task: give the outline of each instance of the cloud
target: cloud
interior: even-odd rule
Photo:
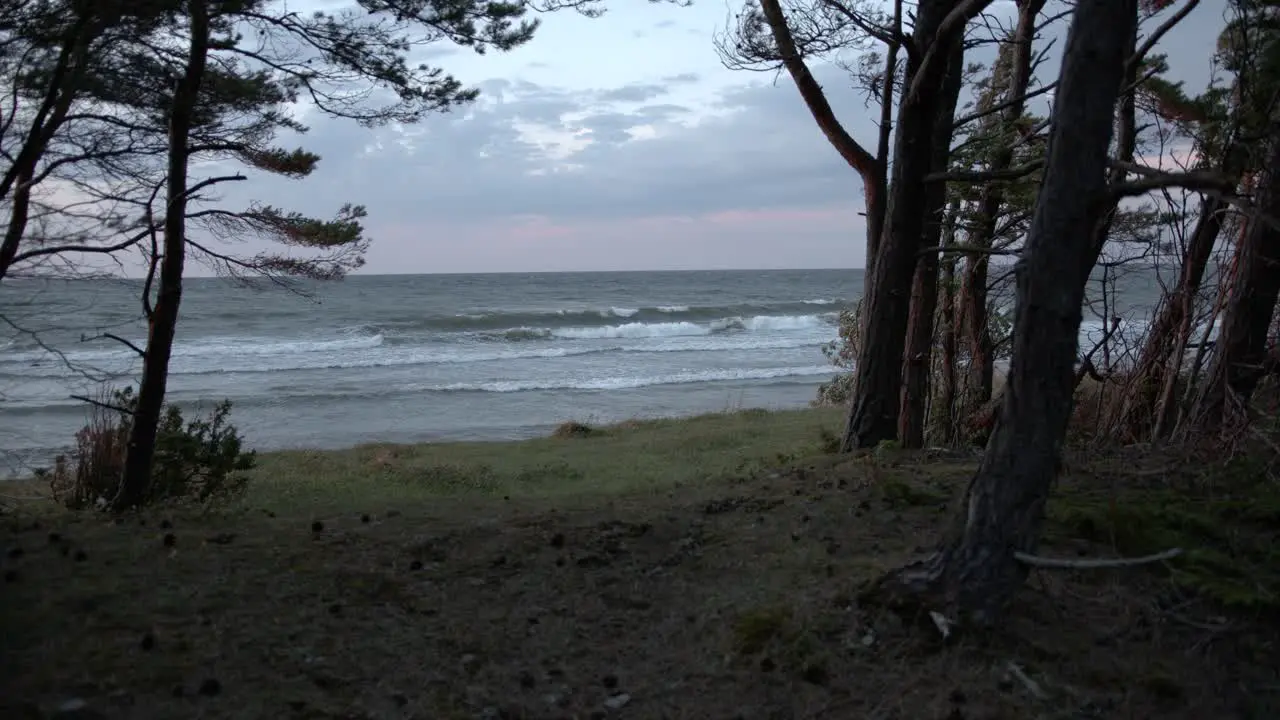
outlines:
[[[418,126],[371,130],[340,122],[317,121],[302,143],[322,156],[320,171],[302,182],[258,177],[251,184],[256,199],[320,215],[348,201],[367,205],[373,246],[370,271],[426,272],[431,270],[640,268],[659,267],[805,267],[861,265],[863,229],[860,180],[826,142],[791,84],[754,82],[759,76],[743,75],[743,84],[716,91],[700,86],[697,75],[686,74],[613,88],[577,91],[520,80],[492,80],[482,84],[482,99],[468,108],[432,118]],[[833,93],[832,99],[853,135],[871,141],[872,119],[857,95]],[[821,67],[817,74],[828,87],[840,87],[841,71]]]

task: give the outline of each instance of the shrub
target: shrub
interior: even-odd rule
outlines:
[[[186,420],[180,408],[170,404],[163,409],[157,434],[151,481],[144,498],[144,505],[173,500],[205,502],[232,496],[242,491],[247,481],[246,472],[256,465],[256,452],[243,450],[243,439],[235,427],[228,422],[232,402],[224,400],[206,416]],[[137,400],[131,388],[102,394],[104,398],[90,408],[88,422],[76,435],[76,446],[70,459],[59,457],[49,477],[53,496],[69,508],[104,507],[118,492],[123,475],[128,437]]]
[[[819,406],[838,405],[848,401],[852,395],[854,375],[851,371],[856,360],[860,335],[860,318],[862,303],[861,298],[853,308],[845,309],[840,312],[838,320],[838,335],[837,339],[823,346],[822,352],[840,372],[828,382],[820,385],[813,404]]]

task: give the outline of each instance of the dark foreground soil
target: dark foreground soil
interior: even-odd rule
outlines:
[[[949,719],[1118,718],[1280,718],[1275,625],[1224,611],[1177,588],[1164,567],[1036,573],[997,635],[944,640],[930,625],[857,605],[857,591],[867,581],[926,550],[947,516],[947,504],[971,473],[970,461],[932,458],[890,462],[825,459],[761,477],[572,508],[506,500],[438,501],[418,507],[369,507],[323,518],[277,515],[258,509],[211,515],[157,511],[119,523],[94,515],[12,513],[3,519],[4,581],[0,592],[0,717],[219,718],[695,718],[699,720],[845,718]],[[1107,556],[1115,552],[1105,544],[1052,531],[1043,554]],[[1077,470],[1060,492],[1107,483],[1106,474]]]

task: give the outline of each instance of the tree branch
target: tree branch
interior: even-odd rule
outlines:
[[[1020,254],[1019,250],[1002,249],[986,247],[974,247],[963,245],[947,245],[949,246],[930,247],[922,249],[917,256],[922,257],[936,253],[976,255],[995,256],[1015,256]]]
[[[34,258],[49,255],[76,252],[85,253],[108,254],[127,249],[137,244],[153,230],[149,228],[129,238],[114,245],[105,246],[97,245],[68,245],[43,247],[23,252],[14,257],[12,264],[16,264]]]
[[[1002,170],[978,171],[949,171],[931,174],[925,177],[926,182],[969,182],[976,183],[996,181],[1009,181],[1021,179],[1030,175],[1043,168],[1044,160],[1035,160],[1020,166]]]
[[[867,177],[875,169],[875,158],[852,137],[838,120],[821,87],[800,55],[782,9],[778,0],[760,0],[761,8],[772,33],[784,66],[792,77],[802,97],[818,125],[842,158],[861,175]],[[893,80],[886,77],[886,82]]]
[[[961,0],[942,20],[913,78],[910,79],[910,86],[904,97],[915,96],[924,89],[920,84],[932,71],[932,65],[945,61],[938,51],[939,46],[950,44],[943,41],[958,32],[962,34],[968,22],[985,10],[993,0]]]
[[[100,408],[108,409],[113,411],[132,416],[134,412],[124,407],[105,402],[92,398],[86,396],[73,394],[69,396],[72,399],[82,401]]]
[[[1184,172],[1150,175],[1129,181],[1111,184],[1110,193],[1117,201],[1124,198],[1140,196],[1153,191],[1174,187],[1181,187],[1197,191],[1215,190],[1221,192],[1232,192],[1236,186],[1236,181],[1217,172],[1195,170]],[[1132,163],[1117,163],[1118,167]],[[1128,170],[1128,168],[1122,167],[1119,169]]]
[[[146,358],[146,352],[135,344],[130,341],[112,333],[104,333],[100,336],[103,338],[114,340],[128,347],[141,357]]]
[[[1152,32],[1152,33],[1126,62],[1126,72],[1133,70],[1143,61],[1148,53],[1157,45],[1160,40],[1193,10],[1198,6],[1200,0],[1188,0],[1185,5]]]
[[[953,122],[953,129],[958,129],[971,122],[999,112],[1017,103],[1054,91],[1058,86],[1058,80],[1033,91],[1028,92],[1020,97],[1012,97],[989,108],[960,117]]]

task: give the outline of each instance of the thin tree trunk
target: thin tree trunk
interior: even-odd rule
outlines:
[[[901,445],[906,448],[923,448],[931,388],[935,319],[938,296],[939,257],[936,250],[941,240],[946,210],[946,183],[935,182],[925,188],[925,215],[928,219],[919,246],[926,253],[918,258],[912,285],[898,425],[898,435]],[[934,124],[932,173],[945,171],[949,162],[955,111],[963,82],[964,56],[963,43],[956,43],[951,52],[941,93],[941,101]]]
[[[1175,405],[1172,401],[1186,348],[1189,342],[1197,296],[1222,227],[1226,203],[1218,197],[1206,197],[1201,201],[1199,216],[1183,258],[1178,281],[1167,296],[1151,326],[1132,379],[1111,434],[1133,440],[1163,438],[1170,429]]]
[[[1011,366],[1000,419],[989,443],[981,466],[971,482],[954,532],[931,559],[888,576],[878,587],[883,592],[928,596],[930,606],[946,609],[957,620],[982,625],[994,624],[1025,579],[1028,570],[1015,553],[1036,551],[1045,503],[1060,466],[1061,447],[1072,408],[1077,343],[1086,281],[1098,255],[1091,232],[1110,197],[1106,183],[1107,154],[1113,130],[1113,111],[1120,92],[1127,47],[1136,21],[1138,0],[1078,0],[1064,52],[1043,181],[1023,260],[1017,274],[1017,305]]]
[[[1220,432],[1225,421],[1233,420],[1227,411],[1228,401],[1246,407],[1266,368],[1270,326],[1280,292],[1280,233],[1271,222],[1250,218],[1242,241],[1237,248],[1235,275],[1207,378],[1197,399],[1192,428],[1204,433]],[[1274,134],[1270,137],[1269,161],[1262,168],[1256,187],[1255,203],[1259,211],[1273,218],[1280,217],[1280,135]]]
[[[833,147],[862,180],[867,216],[867,248],[874,253],[884,215],[884,157],[876,158],[854,139],[838,120],[821,87],[812,74],[797,46],[779,0],[761,0],[760,5],[783,65],[791,76],[815,122]],[[897,47],[891,46],[889,67],[896,63]],[[891,84],[887,95],[892,98]]]
[[[867,220],[867,241],[864,277],[868,276],[878,252],[879,243],[886,220],[884,199],[887,194],[887,161],[893,136],[893,116],[896,78],[899,54],[901,50],[900,43],[892,42],[886,49],[883,84],[880,89],[880,119],[875,165],[870,177],[863,175]],[[901,34],[903,7],[903,0],[894,0],[894,14],[891,28],[895,34]]]
[[[63,36],[58,58],[51,73],[44,97],[31,123],[25,139],[13,162],[0,178],[0,198],[8,197],[11,192],[10,215],[0,247],[0,281],[7,276],[16,257],[28,224],[31,198],[31,184],[36,174],[36,168],[56,133],[64,123],[76,94],[77,86],[83,73],[87,54],[95,31],[88,12],[81,14]]]
[[[130,430],[124,474],[119,492],[113,502],[113,509],[120,512],[144,503],[149,490],[159,423],[165,397],[169,364],[180,308],[185,257],[189,146],[194,115],[204,77],[210,38],[210,27],[207,0],[189,0],[190,30],[189,56],[184,74],[177,82],[169,115],[169,146],[163,245],[155,303],[149,321],[149,331],[136,407]]]
[[[868,276],[863,308],[865,323],[856,361],[854,394],[841,446],[843,451],[873,446],[896,437],[903,361],[909,313],[911,287],[925,224],[925,180],[933,163],[933,137],[936,118],[943,105],[942,91],[951,50],[962,40],[964,27],[971,15],[948,17],[955,4],[944,0],[923,0],[918,4],[913,39],[919,52],[908,56],[906,77],[909,85],[899,109],[886,227]],[[975,14],[986,6],[981,1],[968,8]]]
[[[1005,203],[1004,184],[993,181],[984,186],[978,200],[976,218],[967,243],[978,251],[967,256],[961,289],[960,309],[968,359],[964,387],[964,399],[960,411],[962,416],[974,413],[992,398],[995,362],[988,310],[989,254],[984,252],[993,246],[1001,212]],[[1011,41],[1008,86],[1003,100],[1008,103],[1000,115],[1001,131],[1006,132],[1025,114],[1026,98],[1032,74],[1037,18],[1047,0],[1028,0],[1020,4],[1017,24]],[[991,158],[989,169],[997,172],[1009,169],[1015,159],[1011,142],[997,147]]]
[[[945,252],[941,266],[941,283],[938,313],[938,321],[941,353],[938,374],[941,384],[938,394],[937,409],[933,414],[940,441],[943,445],[950,446],[955,442],[956,433],[957,345],[955,273],[957,261],[954,252]],[[951,248],[956,245],[956,225],[959,212],[959,200],[953,200],[948,208],[945,233],[942,248]]]

